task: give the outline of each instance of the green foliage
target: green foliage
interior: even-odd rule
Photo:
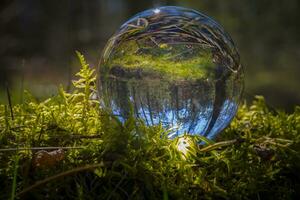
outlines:
[[[82,55],[77,52],[82,66],[80,72],[76,74],[79,79],[73,82],[74,86],[74,92],[68,94],[61,86],[58,95],[42,102],[38,102],[28,94],[24,103],[13,107],[14,119],[11,118],[8,106],[0,104],[0,199],[14,198],[43,199],[198,199],[290,199],[299,197],[300,186],[299,181],[300,159],[299,155],[300,149],[300,108],[296,106],[294,114],[287,114],[283,112],[271,111],[266,105],[263,98],[259,96],[249,107],[245,104],[241,106],[236,117],[229,127],[213,142],[199,136],[186,136],[172,140],[167,139],[167,131],[160,126],[148,127],[140,121],[131,116],[124,124],[100,108],[99,103],[95,98],[95,79],[94,70],[89,68]],[[64,159],[42,168],[35,166],[34,157],[39,152],[33,147],[66,147]],[[181,148],[182,143],[189,145]]]

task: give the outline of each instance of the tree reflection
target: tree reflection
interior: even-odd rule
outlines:
[[[131,107],[133,107],[135,117],[143,120],[148,126],[162,124],[165,128],[173,130],[168,134],[170,138],[182,135],[185,133],[194,134],[199,134],[212,139],[218,132],[224,128],[224,124],[227,125],[234,115],[237,108],[237,104],[234,100],[228,99],[225,89],[221,99],[216,96],[216,90],[222,82],[212,82],[200,80],[196,81],[172,81],[164,79],[155,79],[151,80],[143,78],[137,79],[111,76],[106,79],[101,79],[100,95],[102,97],[102,106],[107,109],[111,110],[113,114],[118,116],[120,120],[124,122],[129,117]]]

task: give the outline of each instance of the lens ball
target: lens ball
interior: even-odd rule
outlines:
[[[169,131],[169,138],[173,138],[184,134],[199,135],[212,139],[230,123],[236,113],[243,89],[244,76],[238,53],[231,38],[218,23],[209,17],[194,10],[180,7],[168,6],[144,11],[136,15],[123,24],[119,29],[109,40],[103,52],[99,67],[99,79],[98,84],[101,106],[117,116],[121,121],[125,121],[132,114],[147,125],[151,126],[160,124]]]

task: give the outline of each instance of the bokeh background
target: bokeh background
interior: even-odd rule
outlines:
[[[0,5],[0,103],[7,103],[6,87],[9,88],[14,103],[22,102],[24,98],[23,89],[29,90],[36,98],[41,99],[55,95],[59,84],[63,85],[66,89],[70,89],[70,81],[79,67],[75,54],[75,50],[81,51],[92,66],[97,66],[103,48],[106,42],[119,26],[131,16],[139,12],[149,8],[167,5],[174,5],[192,8],[202,12],[219,22],[232,37],[240,53],[242,63],[245,68],[245,99],[251,100],[254,95],[264,95],[270,106],[291,112],[296,105],[300,105],[300,0],[250,0],[246,1],[236,0],[167,0],[163,1],[145,0],[27,0],[1,0]]]

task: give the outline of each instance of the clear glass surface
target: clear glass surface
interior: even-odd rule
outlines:
[[[112,114],[118,116],[121,121],[125,121],[132,111],[137,118],[142,119],[148,126],[161,124],[170,131],[169,137],[173,138],[185,134],[198,134],[212,139],[230,123],[236,112],[243,88],[243,70],[240,63],[239,55],[230,37],[217,22],[203,14],[194,10],[178,7],[168,6],[147,10],[136,15],[123,24],[120,28],[109,40],[103,52],[99,68],[99,79],[98,83],[101,105],[104,109],[108,109]]]

